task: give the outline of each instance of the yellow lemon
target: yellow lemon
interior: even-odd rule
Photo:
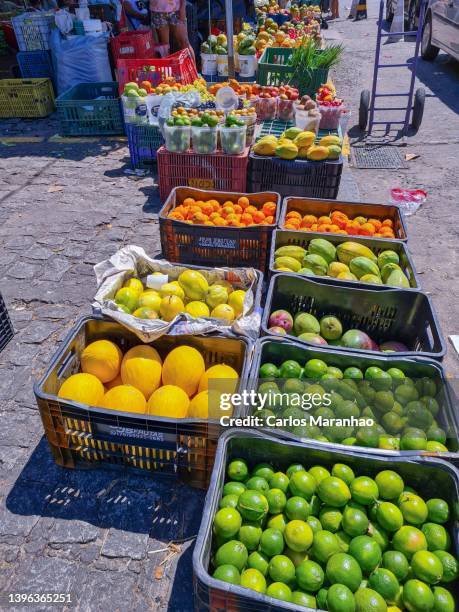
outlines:
[[[123,382],[119,373],[114,379],[104,384],[106,390],[108,390],[112,388],[123,384]]]
[[[230,294],[234,289],[230,282],[225,280],[220,280],[213,283],[210,288],[217,286],[223,287],[227,289],[228,294]]]
[[[95,375],[102,383],[108,382],[116,377],[119,372],[122,358],[122,353],[118,346],[112,342],[107,340],[99,340],[89,344],[83,351],[81,355],[81,368],[82,372]]]
[[[209,307],[204,302],[198,301],[191,301],[186,305],[185,310],[190,315],[195,318],[202,317],[210,317],[210,312]]]
[[[237,290],[232,292],[229,296],[228,301],[228,305],[232,307],[234,311],[236,316],[240,316],[243,313],[244,301],[246,293],[244,290]]]
[[[150,308],[158,312],[160,307],[161,302],[161,298],[160,294],[156,291],[152,290],[148,290],[141,293],[138,301],[138,308],[145,307]]]
[[[168,354],[163,363],[162,378],[163,384],[168,385],[174,385],[183,389],[190,397],[196,393],[201,378],[205,371],[205,365],[204,360],[200,352],[196,348],[184,345],[174,349]]]
[[[184,291],[177,281],[172,281],[161,286],[160,293],[161,297],[165,297],[167,296],[174,295],[178,297],[183,301],[185,297],[185,293]]]
[[[213,366],[212,366],[205,371],[200,380],[198,390],[200,392],[209,388],[213,389],[230,393],[234,393],[237,387],[239,376],[237,372],[232,367],[225,364],[218,364]]]
[[[214,308],[211,313],[211,317],[223,319],[229,322],[233,321],[235,317],[235,312],[231,306],[227,304],[220,304]]]
[[[148,414],[157,416],[173,418],[186,418],[190,402],[188,396],[183,389],[174,385],[164,385],[155,391],[151,396],[148,402],[147,407]]]
[[[199,272],[195,270],[186,270],[181,273],[178,279],[178,282],[185,293],[186,297],[192,300],[197,300],[201,301],[204,300],[208,289],[208,283],[205,277]]]
[[[124,357],[121,366],[121,377],[124,385],[131,385],[142,392],[147,400],[153,392],[159,387],[161,379],[161,359],[156,349],[147,345],[139,345],[129,350]]]
[[[208,418],[209,410],[209,402],[208,391],[206,390],[199,393],[191,400],[188,412],[188,418],[199,418],[203,419]]]
[[[142,414],[146,414],[146,401],[144,395],[137,389],[129,385],[119,385],[109,390],[104,396],[100,405],[105,408],[122,411]]]
[[[162,318],[166,321],[171,321],[180,313],[184,311],[185,307],[183,302],[178,296],[170,295],[163,298],[160,305],[160,313]]]
[[[142,282],[137,278],[132,278],[125,282],[123,286],[131,289],[140,295],[144,290],[144,288]]]
[[[100,380],[95,375],[84,373],[79,373],[71,376],[63,383],[58,392],[58,397],[71,400],[80,403],[95,406],[99,406],[104,394],[104,388]]]

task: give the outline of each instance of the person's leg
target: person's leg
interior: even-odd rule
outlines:
[[[188,48],[190,52],[194,62],[196,61],[194,51],[189,41],[188,37],[187,26],[186,22],[178,22],[175,24],[170,26],[174,37],[180,50]]]

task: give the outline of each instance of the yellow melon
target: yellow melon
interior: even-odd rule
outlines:
[[[104,385],[106,390],[108,390],[112,388],[123,384],[123,382],[120,374],[118,374],[115,378]]]
[[[146,414],[146,400],[142,393],[137,389],[129,385],[120,385],[109,390],[104,396],[101,403],[101,407],[120,411],[137,413],[142,414]]]
[[[193,418],[199,418],[203,419],[208,418],[209,412],[209,394],[207,390],[199,392],[191,401],[188,412],[188,417]]]
[[[108,340],[97,340],[86,346],[81,355],[81,368],[82,372],[94,375],[103,383],[113,380],[119,373],[122,357],[122,352],[116,344]]]
[[[159,387],[161,380],[161,359],[157,351],[152,347],[145,345],[139,345],[129,350],[124,357],[121,364],[121,376],[123,384],[127,385],[131,385],[142,392],[147,401],[152,393]]]
[[[239,376],[237,372],[232,367],[225,364],[217,364],[207,369],[200,379],[198,390],[200,392],[209,388],[217,390],[223,392],[230,393],[234,393],[237,387]]]
[[[162,378],[163,384],[168,385],[174,385],[183,389],[187,394],[190,397],[196,393],[201,378],[205,371],[205,365],[203,357],[197,349],[184,345],[174,349],[168,354],[163,363]]]
[[[58,393],[58,397],[87,405],[99,406],[104,395],[104,387],[98,378],[92,374],[84,373],[79,373],[71,376],[61,385]]]
[[[148,414],[156,416],[174,418],[185,418],[188,414],[190,401],[188,396],[183,389],[175,385],[164,385],[155,391],[151,396],[148,402],[147,407]]]

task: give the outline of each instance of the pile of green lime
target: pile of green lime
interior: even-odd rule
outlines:
[[[307,361],[303,366],[297,361],[289,359],[280,364],[265,363],[260,367],[258,392],[269,397],[263,410],[255,409],[254,414],[265,420],[269,415],[284,418],[291,417],[292,426],[286,424],[285,429],[300,437],[348,445],[378,448],[388,450],[406,450],[437,452],[448,452],[447,435],[439,421],[445,399],[441,380],[427,377],[411,378],[398,367],[381,368],[372,365],[363,370],[353,365],[344,369],[329,364],[323,359],[314,358]],[[298,403],[298,397],[316,397],[312,409],[305,411]],[[374,424],[355,423],[360,419]],[[298,424],[298,420],[306,418],[307,422]],[[319,427],[319,423],[327,423]]]
[[[227,466],[227,478],[213,523],[213,577],[300,606],[340,612],[455,612],[455,600],[452,592],[457,586],[459,563],[452,550],[450,535],[446,527],[450,520],[450,507],[444,499],[433,498],[426,501],[393,470],[381,470],[373,476],[357,475],[349,465],[337,463],[329,469],[319,465],[307,468],[300,464],[291,464],[284,473],[266,462],[258,464],[250,471],[245,459],[232,459]]]

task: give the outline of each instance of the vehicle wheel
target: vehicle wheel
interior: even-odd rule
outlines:
[[[432,30],[432,18],[429,12],[425,17],[423,28],[421,43],[421,55],[423,59],[430,61],[435,59],[439,51],[439,48],[434,46],[431,44]]]
[[[386,22],[387,20],[390,24],[393,20],[394,16],[394,12],[392,2],[392,0],[386,0]]]
[[[366,129],[368,121],[369,110],[370,102],[370,94],[369,90],[363,90],[360,95],[359,116],[359,127],[362,131]]]
[[[425,100],[425,89],[421,87],[416,90],[414,98],[412,117],[412,127],[415,129],[419,129],[420,125],[421,125],[424,112]]]

